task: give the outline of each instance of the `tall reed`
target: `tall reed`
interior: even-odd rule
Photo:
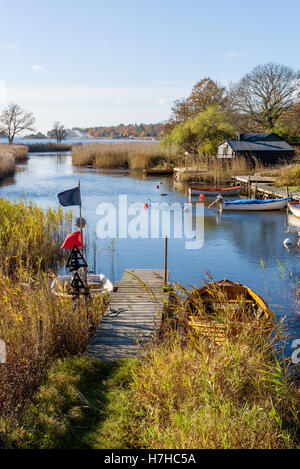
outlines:
[[[74,145],[72,149],[72,158],[73,164],[80,166],[86,165],[90,165],[96,168],[107,169],[111,168],[112,169],[147,169],[156,165],[161,161],[166,160],[166,151],[162,149],[159,143],[155,142],[118,142],[114,143],[108,142],[95,142],[82,145]]]
[[[25,267],[30,270],[37,271],[41,269],[55,269],[62,255],[59,247],[66,233],[70,230],[71,220],[71,212],[64,214],[62,208],[54,209],[50,208],[45,212],[40,208],[33,204],[24,200],[14,201],[10,201],[6,199],[0,199],[0,250],[1,262],[0,271],[13,276],[19,267]]]
[[[0,364],[0,416],[5,417],[7,423],[14,412],[18,413],[31,396],[41,379],[46,368],[58,357],[83,353],[87,346],[90,336],[92,323],[98,324],[104,311],[106,300],[102,297],[95,297],[87,304],[83,301],[78,303],[76,308],[70,298],[62,296],[54,296],[50,290],[48,280],[45,275],[35,275],[31,272],[19,269],[18,278],[11,280],[7,277],[0,276],[0,338],[6,343],[6,363]],[[5,421],[0,420],[4,426]]]
[[[15,155],[11,146],[1,144],[0,147],[0,179],[1,179],[14,174],[15,170]]]

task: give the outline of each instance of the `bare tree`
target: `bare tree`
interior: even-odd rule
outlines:
[[[244,76],[237,84],[232,86],[230,96],[232,106],[236,111],[247,115],[257,124],[272,129],[281,116],[291,108],[299,91],[299,83],[300,73],[287,66],[271,63],[256,66],[252,71]]]
[[[33,131],[34,129],[33,125],[35,121],[35,119],[32,113],[27,112],[18,105],[12,103],[6,108],[5,108],[0,116],[0,132],[7,136],[10,144],[12,144],[15,136],[25,131]]]
[[[61,143],[61,141],[65,139],[67,135],[67,132],[64,126],[64,125],[57,121],[53,124],[53,128],[52,130],[48,132],[48,137],[56,139],[57,143]]]

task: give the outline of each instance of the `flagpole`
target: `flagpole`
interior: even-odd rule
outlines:
[[[79,205],[80,223],[81,240],[82,248],[82,254],[84,257],[84,249],[83,236],[82,217],[82,208],[81,191],[80,180],[78,181],[79,195]],[[87,286],[87,267],[84,267],[84,277],[85,283]]]
[[[83,250],[83,245],[84,247],[83,240],[83,236],[82,219],[82,210],[81,193],[80,180],[78,181],[79,195],[79,208],[80,226],[81,238],[82,250],[82,254],[84,253]]]

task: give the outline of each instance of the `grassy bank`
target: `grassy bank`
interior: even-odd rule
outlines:
[[[296,190],[300,190],[300,164],[297,164],[293,165],[286,165],[281,168],[276,172],[276,176],[275,185],[278,187],[287,187],[285,186],[293,187],[295,191]]]
[[[64,143],[35,143],[33,144],[28,144],[29,152],[34,153],[59,152],[71,151],[72,147],[72,145]]]
[[[15,163],[17,162],[26,160],[28,157],[28,150],[27,146],[21,145],[16,145],[0,144],[0,179],[13,175],[15,171]]]
[[[295,385],[289,380],[287,368],[276,359],[274,353],[274,343],[266,331],[264,323],[248,321],[233,334],[230,330],[223,344],[219,346],[205,339],[184,333],[181,327],[174,331],[169,326],[149,348],[144,361],[124,360],[114,363],[103,363],[84,357],[65,358],[53,364],[31,403],[24,412],[20,423],[10,435],[10,445],[24,448],[140,448],[153,449],[172,448],[176,449],[203,448],[290,448],[299,445],[299,422],[297,414],[299,407],[299,393]],[[179,317],[186,313],[179,301],[176,311]],[[224,323],[224,317],[218,316],[217,320]],[[282,335],[282,326],[276,331]]]
[[[101,297],[95,298],[88,303],[80,302],[75,308],[71,298],[54,296],[49,287],[58,263],[62,258],[61,242],[70,230],[71,213],[63,214],[62,209],[44,211],[30,203],[24,201],[12,202],[0,198],[0,252],[1,256],[0,279],[0,339],[6,343],[6,364],[0,364],[0,444],[8,444],[5,435],[11,427],[11,422],[18,423],[20,414],[44,376],[45,371],[53,361],[60,357],[83,353],[87,347],[92,327],[99,322],[105,307],[105,299]]]
[[[108,142],[92,142],[84,145],[74,145],[72,149],[72,160],[74,165],[81,166],[89,165],[95,168],[106,169],[126,169],[139,170],[151,168],[165,161],[166,159],[166,151],[162,149],[159,143],[155,142],[118,142],[114,143]]]

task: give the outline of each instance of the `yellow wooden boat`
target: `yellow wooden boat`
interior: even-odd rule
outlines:
[[[266,327],[265,332],[270,332],[273,326],[275,318],[274,314],[266,303],[259,295],[249,288],[239,283],[225,279],[220,281],[209,283],[196,291],[187,298],[187,309],[188,313],[187,322],[188,330],[197,333],[197,336],[203,336],[219,344],[225,341],[226,335],[236,333],[244,323],[251,321],[255,322],[265,320]]]

